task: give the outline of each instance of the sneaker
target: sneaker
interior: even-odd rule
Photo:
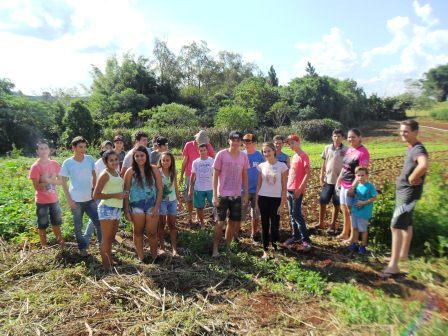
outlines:
[[[291,237],[287,239],[284,243],[285,246],[290,246],[298,242],[298,239],[293,236],[291,236]]]
[[[85,249],[81,249],[79,252],[82,257],[87,257],[88,255],[87,250]]]
[[[366,247],[361,245],[359,248],[358,253],[364,255],[368,253],[368,252],[366,248]]]
[[[308,252],[311,251],[312,247],[311,243],[307,242],[303,242],[302,247],[302,248],[304,252]]]
[[[354,242],[352,243],[348,246],[348,250],[351,252],[355,252],[358,251],[358,244]]]

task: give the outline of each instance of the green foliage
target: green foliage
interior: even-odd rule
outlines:
[[[280,127],[286,124],[290,119],[293,114],[293,108],[285,101],[279,101],[275,103],[271,106],[271,107],[267,113],[267,117],[271,119],[272,120],[272,124],[276,127]]]
[[[68,146],[71,141],[74,137],[79,135],[83,136],[90,142],[96,138],[95,129],[92,117],[86,103],[80,99],[76,99],[71,102],[69,107],[63,119],[63,123],[65,130],[62,136],[62,141],[64,145]]]
[[[298,134],[303,140],[312,141],[326,140],[326,139],[330,138],[332,133],[334,129],[343,127],[340,123],[334,120],[328,119],[317,119],[313,120],[309,120],[297,122],[292,123],[291,128],[294,132]]]
[[[277,281],[287,281],[295,284],[296,288],[300,291],[307,294],[316,295],[322,295],[324,291],[326,284],[324,280],[318,272],[303,269],[297,261],[291,261],[287,262],[282,262],[279,267],[276,276]]]
[[[215,122],[215,126],[230,130],[233,129],[242,131],[251,130],[256,128],[258,123],[256,113],[251,109],[247,109],[241,106],[235,105],[227,106],[220,108],[216,116]]]
[[[151,119],[149,123],[152,128],[162,128],[170,126],[179,127],[193,127],[198,125],[197,114],[196,116],[197,111],[194,109],[187,106],[175,103],[169,104],[163,104],[159,106],[152,109],[151,115]]]
[[[378,249],[386,249],[390,247],[391,241],[390,224],[395,206],[395,186],[387,181],[381,188],[381,194],[379,194],[374,204],[373,212],[373,216],[370,222],[369,231],[369,238],[374,242],[373,246]]]
[[[124,113],[116,112],[118,113],[114,113],[109,116],[108,116],[106,125],[113,128],[117,128],[132,127],[132,122],[131,124],[132,117],[132,113],[130,112]]]
[[[279,83],[279,80],[276,74],[276,72],[272,64],[268,72],[268,79],[267,77],[268,82],[271,86],[278,87]]]
[[[415,301],[407,304],[404,304],[395,299],[387,299],[383,292],[379,290],[375,291],[375,297],[351,284],[338,284],[332,288],[329,295],[332,303],[335,307],[338,316],[348,325],[359,325],[380,324],[387,325],[394,324],[398,322],[403,326],[417,312],[420,307],[420,303]]]
[[[447,100],[448,96],[448,64],[444,64],[431,69],[424,75],[423,83],[423,87],[427,95],[434,97],[437,101],[442,102]]]
[[[430,112],[430,116],[435,119],[440,120],[448,121],[448,102],[442,102],[444,103],[440,103],[433,108]]]

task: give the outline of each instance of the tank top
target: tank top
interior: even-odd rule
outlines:
[[[159,170],[162,178],[163,186],[162,200],[168,201],[172,201],[176,200],[176,196],[174,184],[169,176],[165,176],[161,167]]]
[[[142,176],[143,182],[143,187],[141,186],[135,176],[133,176],[132,179],[131,183],[129,199],[130,203],[132,203],[147,199],[156,198],[156,191],[154,178],[152,176],[152,183],[150,186],[147,182],[145,176]]]
[[[124,181],[120,175],[116,176],[115,176],[111,174],[106,170],[105,170],[108,175],[109,175],[109,179],[104,186],[103,189],[102,193],[105,194],[113,194],[123,192],[124,182]],[[111,199],[103,199],[100,201],[100,205],[105,205],[110,207],[119,208],[123,208],[123,199],[113,198],[109,198]]]

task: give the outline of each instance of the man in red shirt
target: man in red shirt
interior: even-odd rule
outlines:
[[[183,196],[186,203],[189,215],[189,223],[192,224],[193,220],[192,221],[193,205],[192,198],[189,196],[188,189],[190,183],[190,179],[192,166],[193,161],[200,157],[198,145],[203,144],[207,145],[208,156],[213,158],[215,157],[215,153],[209,138],[204,130],[200,130],[194,137],[194,140],[186,143],[182,152],[183,158],[180,179],[182,181],[185,175],[184,187]]]

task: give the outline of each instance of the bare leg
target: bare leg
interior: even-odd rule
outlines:
[[[164,215],[159,217],[158,232],[158,237],[160,248],[163,251],[165,251],[165,233],[166,217],[168,217]]]
[[[40,242],[42,248],[47,247],[46,230],[47,229],[38,229]]]
[[[135,246],[136,252],[138,259],[142,260],[144,259],[143,244],[143,235],[145,227],[145,215],[143,214],[132,214],[133,230],[133,241]]]
[[[229,225],[231,222],[232,230],[235,241],[239,241],[238,240],[240,234],[241,228],[241,222],[239,221],[230,221],[229,219]],[[226,236],[227,238],[227,233]]]
[[[213,252],[212,256],[215,257],[219,256],[219,246],[222,235],[222,233],[225,223],[225,221],[218,221],[216,225],[215,226],[214,234],[213,247]]]
[[[113,265],[111,249],[112,249],[112,244],[115,234],[116,228],[118,225],[118,220],[101,220],[100,222],[102,234],[101,251],[102,262],[104,267],[108,270],[111,270]]]
[[[235,232],[236,228],[235,226],[235,222],[228,220],[225,235],[225,237],[227,248],[230,248],[230,243],[231,245],[232,238],[235,238]]]
[[[368,242],[368,231],[364,232],[361,233],[362,241],[361,245],[365,247],[367,246]]]
[[[326,204],[320,204],[319,213],[319,225],[318,227],[322,229],[323,227],[324,229],[324,223],[326,211]]]
[[[177,237],[176,222],[177,216],[175,215],[169,215],[168,218],[168,223],[170,231],[170,238],[173,256],[177,256],[178,255],[177,250]]]
[[[150,247],[150,251],[152,258],[156,258],[158,254],[158,248],[157,250],[158,244],[158,233],[157,235],[158,227],[158,222],[159,216],[146,215],[145,227],[149,242]]]
[[[384,271],[390,273],[398,273],[399,269],[398,265],[400,254],[402,248],[403,242],[403,231],[404,230],[391,228],[392,234],[392,243],[391,258],[388,265]]]
[[[342,233],[338,236],[338,238],[343,239],[348,239],[350,235],[351,223],[351,219],[349,206],[345,205],[342,205],[342,209],[344,222],[343,225],[343,229]]]
[[[335,228],[336,230],[337,226],[337,218],[340,211],[340,206],[333,206],[332,216],[331,227]]]
[[[187,200],[186,205],[188,211],[189,217],[189,221],[192,222],[193,220],[193,203],[192,201],[188,201]]]
[[[252,219],[251,225],[252,223],[251,230],[251,235],[252,237],[256,235],[255,234],[259,231],[259,224],[260,220],[258,219]]]
[[[201,226],[205,225],[204,224],[204,209],[202,208],[196,208],[197,216]]]
[[[352,232],[353,232],[351,239],[351,242],[354,243],[358,243],[359,239],[359,230],[354,228],[352,228]]]
[[[408,258],[409,251],[413,235],[413,230],[412,226],[409,226],[407,230],[402,230],[403,238],[402,246],[400,251],[400,255],[399,259],[402,260],[407,260]]]

